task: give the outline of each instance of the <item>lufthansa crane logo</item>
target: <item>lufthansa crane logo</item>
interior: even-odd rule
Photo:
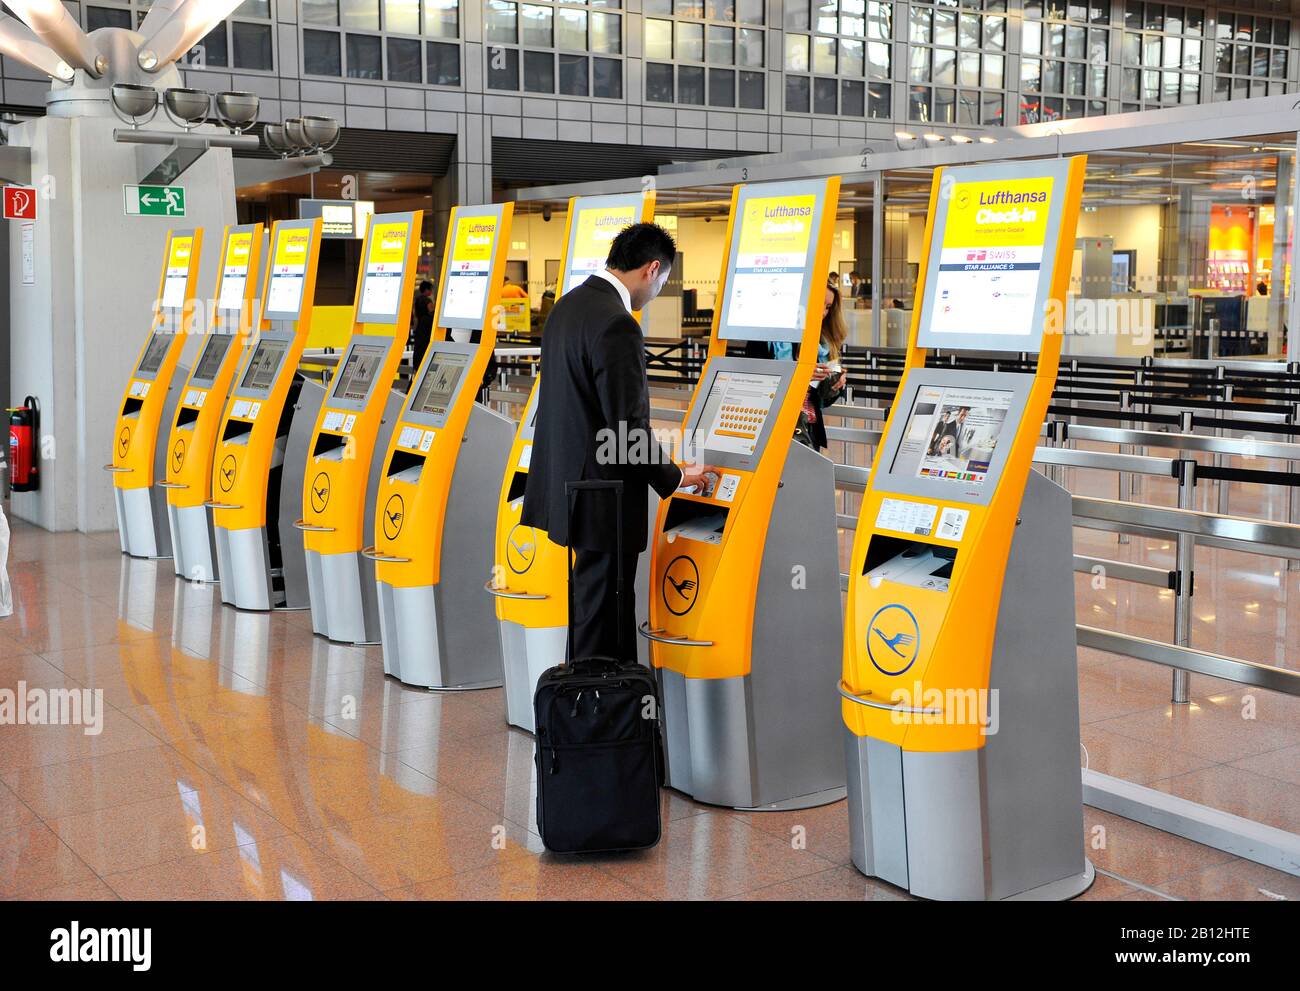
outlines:
[[[524,574],[531,568],[536,558],[538,538],[537,531],[532,527],[518,522],[510,531],[507,537],[506,560],[509,567],[515,574]]]
[[[385,537],[390,540],[395,540],[401,532],[404,521],[404,502],[400,494],[394,493],[384,505],[382,526]]]
[[[118,436],[118,449],[120,455],[125,456],[129,448],[131,436],[130,428],[124,426],[121,430]]]
[[[665,570],[661,592],[663,600],[670,612],[679,616],[684,615],[692,609],[696,601],[699,590],[699,572],[695,563],[688,555],[680,555],[671,561]]]
[[[328,505],[330,496],[330,478],[325,472],[320,472],[312,481],[310,491],[310,502],[313,510],[317,513],[322,513]]]
[[[179,438],[176,442],[173,448],[172,453],[173,470],[179,471],[183,464],[185,456],[185,444],[183,438]]]
[[[889,604],[876,611],[867,627],[867,649],[869,657],[876,668],[886,675],[896,676],[905,673],[915,661],[919,650],[919,626],[912,612],[900,604]]]
[[[233,487],[236,472],[237,464],[236,460],[233,455],[227,454],[223,459],[218,470],[218,484],[223,492],[230,492]]]

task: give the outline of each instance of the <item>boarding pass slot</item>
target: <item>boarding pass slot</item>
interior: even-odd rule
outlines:
[[[912,540],[875,534],[871,538],[864,565],[863,574],[873,588],[886,581],[898,584],[944,592],[948,591],[958,551],[954,548]]]
[[[682,538],[708,543],[720,544],[729,514],[727,508],[699,501],[675,497],[670,499],[666,513],[663,531],[669,541]]]
[[[243,444],[247,443],[253,424],[246,422],[232,419],[227,421],[223,432],[222,441]]]
[[[183,406],[177,411],[176,422],[176,428],[185,428],[195,422],[198,418],[200,414],[200,410],[189,407]]]
[[[388,466],[387,477],[391,480],[407,482],[414,484],[418,482],[426,461],[424,456],[397,449],[393,454]]]
[[[341,461],[348,442],[348,437],[326,433],[320,433],[317,437],[312,454],[316,458],[325,458],[330,460]]]
[[[122,410],[122,417],[137,417],[143,406],[143,400],[138,398],[128,397],[125,401]]]

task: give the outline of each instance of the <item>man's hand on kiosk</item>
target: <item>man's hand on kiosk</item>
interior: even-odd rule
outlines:
[[[678,488],[699,495],[709,495],[716,486],[721,474],[721,469],[711,465],[698,465],[689,464],[680,466],[682,478]]]

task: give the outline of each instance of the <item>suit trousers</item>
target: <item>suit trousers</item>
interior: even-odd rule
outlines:
[[[621,566],[623,582],[622,603],[618,601],[617,586],[621,564],[616,553],[575,548],[572,575],[572,612],[570,619],[573,659],[601,656],[634,661],[637,655],[634,585],[639,554],[626,554]]]

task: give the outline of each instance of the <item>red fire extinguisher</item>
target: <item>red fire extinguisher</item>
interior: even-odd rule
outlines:
[[[11,474],[11,487],[13,491],[36,491],[39,487],[39,460],[36,446],[38,442],[40,425],[39,401],[34,396],[26,396],[22,406],[10,409],[10,434],[9,439]]]

